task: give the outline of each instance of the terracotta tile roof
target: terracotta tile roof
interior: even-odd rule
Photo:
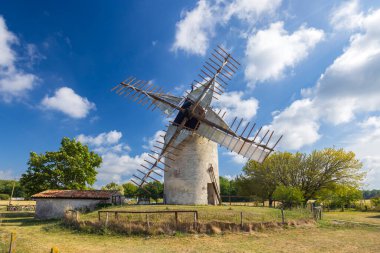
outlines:
[[[108,199],[115,195],[120,195],[119,191],[107,190],[48,190],[32,195],[32,198],[60,198],[79,199]]]

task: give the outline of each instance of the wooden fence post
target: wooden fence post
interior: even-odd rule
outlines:
[[[109,218],[109,214],[110,213],[106,212],[106,217],[105,226],[109,225],[108,224]]]
[[[321,220],[322,218],[322,208],[320,207],[314,207],[313,210],[313,218],[316,220]]]
[[[197,215],[195,211],[194,213],[194,229],[196,229],[197,219]]]
[[[146,215],[146,220],[148,229],[150,229],[149,217],[147,213]]]
[[[282,222],[282,224],[285,224],[284,209],[282,208],[281,208]]]
[[[100,211],[98,211],[98,220],[100,223],[101,218]]]
[[[16,252],[15,247],[16,234],[17,233],[13,232],[12,231],[11,236],[9,248],[9,253],[13,253]]]
[[[243,228],[243,212],[241,212],[240,215],[240,227]]]
[[[175,215],[176,229],[178,225],[178,212],[175,211]]]
[[[118,212],[115,212],[115,219],[118,220]]]

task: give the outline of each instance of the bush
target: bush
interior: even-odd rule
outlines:
[[[112,203],[100,203],[96,205],[96,209],[100,209],[110,207],[112,206]]]
[[[10,198],[11,197],[7,194],[0,194],[0,200],[9,200]]]

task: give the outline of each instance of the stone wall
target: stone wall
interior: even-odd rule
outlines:
[[[98,203],[104,202],[104,200],[88,199],[67,199],[51,198],[49,199],[36,199],[36,205],[35,218],[42,219],[47,219],[62,218],[64,215],[66,210],[80,209],[84,209],[88,208],[90,210],[94,209]]]
[[[165,168],[166,172],[164,174],[164,189],[165,199],[167,204],[172,204],[205,205],[209,204],[208,188],[207,184],[212,182],[208,171],[211,164],[213,167],[214,171],[218,186],[219,186],[218,153],[217,144],[204,138],[195,135],[191,135],[184,141],[178,156],[174,161],[167,159],[165,161],[171,168],[167,167]],[[216,196],[212,196],[214,203],[210,204],[216,204],[217,200]]]

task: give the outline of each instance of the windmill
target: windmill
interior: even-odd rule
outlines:
[[[185,96],[180,97],[165,93],[161,89],[148,82],[131,77],[115,86],[112,90],[118,94],[127,97],[138,103],[146,106],[153,111],[157,108],[168,117],[176,116],[169,123],[166,133],[160,136],[164,139],[157,141],[147,159],[145,159],[141,169],[137,169],[137,172],[130,181],[142,188],[148,181],[159,181],[156,177],[164,175],[164,199],[167,204],[214,204],[221,203],[219,188],[218,157],[217,144],[244,157],[261,163],[274,149],[282,137],[271,143],[274,132],[269,130],[263,131],[262,127],[255,131],[256,124],[246,123],[235,117],[231,124],[227,124],[224,119],[226,112],[216,111],[211,106],[211,102],[223,93],[229,81],[237,70],[240,63],[221,47],[217,46],[201,69],[199,81],[194,80],[191,91],[187,92]]]

